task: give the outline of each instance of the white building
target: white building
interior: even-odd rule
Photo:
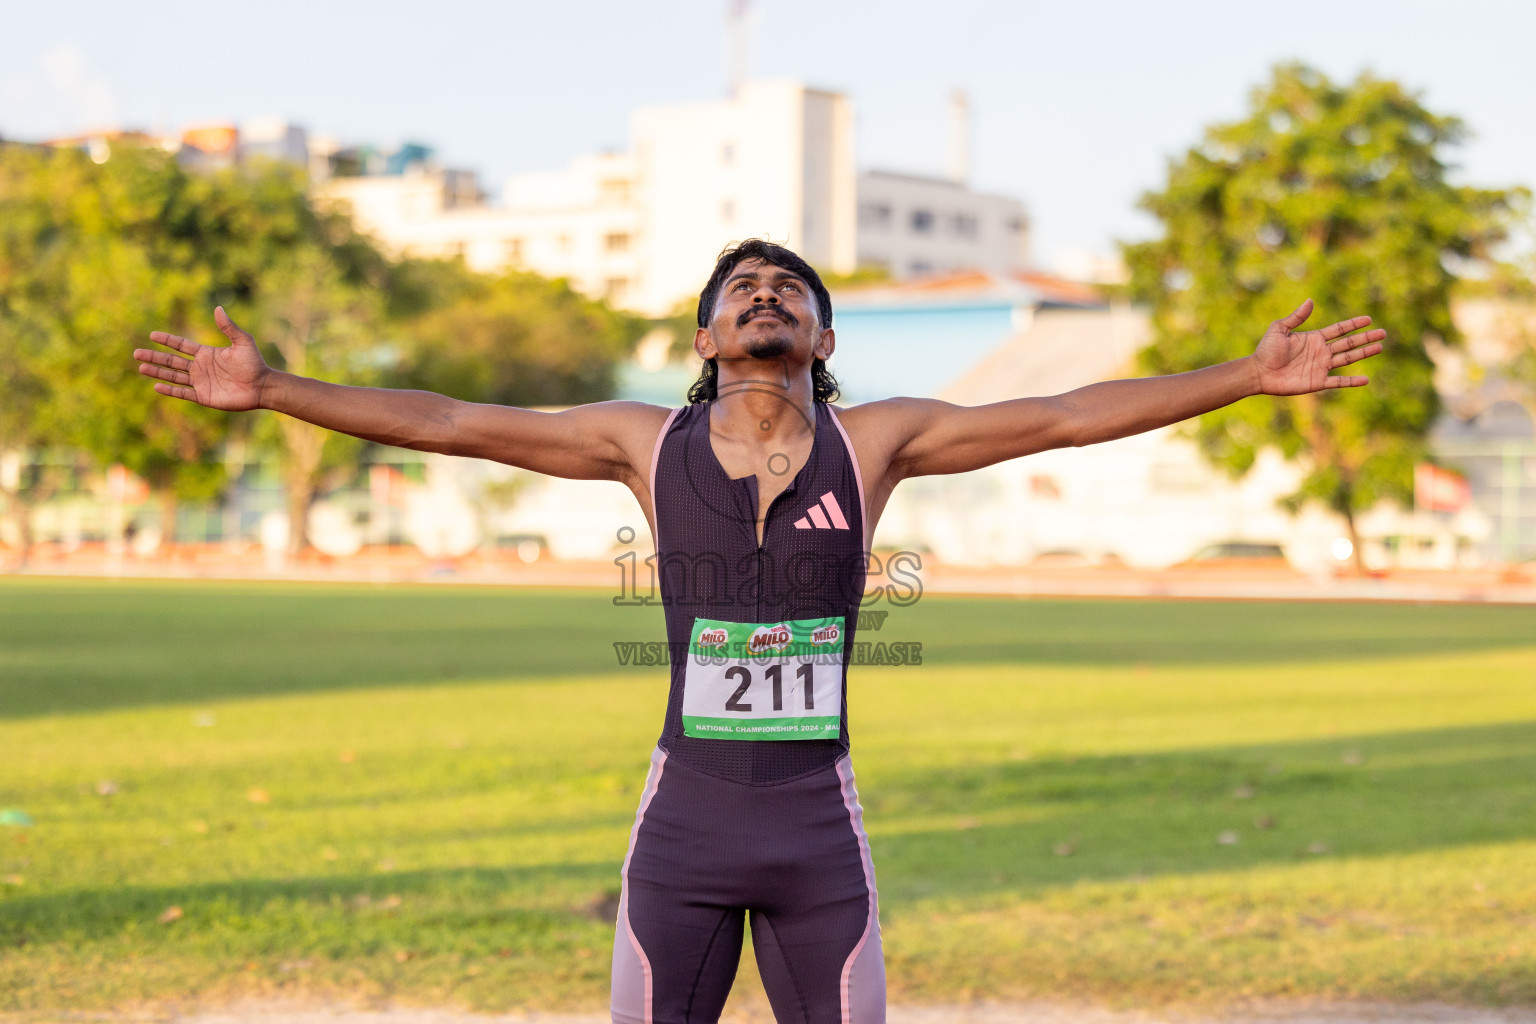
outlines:
[[[874,170],[861,173],[858,183],[858,226],[857,259],[860,266],[881,267],[898,279],[973,270],[1001,274],[1024,269],[1028,259],[1028,222],[1022,201],[1015,198],[974,192],[961,181]]]
[[[505,203],[500,207],[487,206],[471,173],[413,166],[400,175],[370,175],[333,178],[317,186],[317,195],[325,201],[345,203],[359,225],[394,253],[441,258],[463,257],[470,268],[488,273],[507,268],[528,268],[550,277],[567,277],[579,291],[625,306],[633,306],[639,262],[634,163],[627,154],[581,157],[560,173],[521,176],[508,182]]]
[[[500,206],[486,205],[471,174],[410,163],[399,173],[338,177],[316,184],[317,196],[349,205],[360,226],[393,252],[463,259],[482,272],[517,266],[568,280],[582,292],[658,317],[699,292],[720,250],[735,241],[758,236],[788,245],[823,272],[848,273],[861,264],[883,265],[899,278],[963,268],[1002,273],[1022,268],[1027,251],[1027,220],[1019,200],[973,192],[964,183],[963,121],[953,130],[951,180],[856,170],[852,104],[846,96],[790,81],[743,82],[729,99],[641,108],[631,118],[632,152],[578,158],[561,171],[514,176],[506,184]]]
[[[650,315],[666,315],[680,299],[697,294],[719,251],[733,241],[758,236],[788,244],[816,266],[841,273],[855,269],[855,180],[851,107],[846,97],[790,82],[751,82],[728,100],[637,109],[632,119],[633,153],[580,157],[562,171],[514,176],[507,182],[500,207],[485,205],[472,178],[463,173],[416,166],[400,174],[332,178],[316,187],[319,197],[348,204],[359,225],[396,253],[440,257],[462,256],[473,269],[487,271],[519,266],[569,281],[583,292]]]
[[[720,250],[733,241],[761,236],[791,247],[814,266],[837,273],[855,269],[855,170],[851,103],[845,96],[786,82],[745,82],[734,98],[637,110],[632,121],[641,214],[641,278],[636,307],[659,315],[700,290]]]

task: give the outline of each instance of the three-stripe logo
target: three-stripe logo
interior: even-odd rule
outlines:
[[[833,492],[828,492],[822,495],[818,503],[813,503],[804,515],[793,524],[796,529],[831,529],[846,530],[850,528]]]

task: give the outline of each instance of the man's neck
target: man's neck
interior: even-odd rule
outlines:
[[[780,442],[812,435],[815,429],[813,390],[808,373],[787,383],[779,367],[772,367],[775,372],[756,375],[743,365],[744,372],[720,378],[711,418],[711,429],[729,439],[757,442]]]

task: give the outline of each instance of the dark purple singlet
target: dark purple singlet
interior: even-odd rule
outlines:
[[[651,480],[657,547],[657,573],[672,659],[668,708],[625,860],[613,968],[612,1014],[619,1024],[680,1024],[717,1021],[737,969],[747,911],[761,975],[777,1020],[816,1024],[862,1024],[884,1021],[884,978],[873,871],[848,755],[846,677],[865,579],[865,514],[860,469],[834,409],[816,402],[813,443],[808,460],[766,510],[762,545],[756,541],[757,479],[728,477],[710,445],[710,402],[674,410],[656,443]],[[794,632],[780,670],[767,670],[751,655]],[[813,642],[842,643],[842,656],[796,657]],[[712,677],[701,666],[712,642],[721,644]],[[817,739],[765,738],[812,728]]]

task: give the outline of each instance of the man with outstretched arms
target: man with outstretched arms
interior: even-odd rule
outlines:
[[[927,399],[893,398],[838,411],[836,384],[825,367],[835,344],[829,295],[813,268],[786,248],[752,239],[723,253],[700,297],[695,349],[706,365],[682,409],[613,400],[551,413],[461,402],[431,393],[338,386],[269,369],[249,336],[217,308],[214,319],[231,344],[216,348],[157,331],[150,339],[174,352],[135,351],[158,393],[225,410],[271,409],[365,439],[418,450],[489,459],[555,476],[620,481],[631,489],[652,527],[672,662],[668,706],[625,859],[613,965],[612,1014],[620,1024],[679,1024],[716,1021],[734,977],[748,916],[760,972],[777,1019],[810,1024],[883,1022],[885,992],[873,870],[849,760],[846,682],[870,536],[895,485],[908,477],[963,472],[1048,449],[1097,443],[1161,427],[1253,395],[1296,395],[1368,382],[1330,372],[1380,352],[1384,336],[1364,315],[1305,332],[1311,301],[1269,326],[1251,356],[1185,374],[1095,384],[1062,395],[964,407]]]

